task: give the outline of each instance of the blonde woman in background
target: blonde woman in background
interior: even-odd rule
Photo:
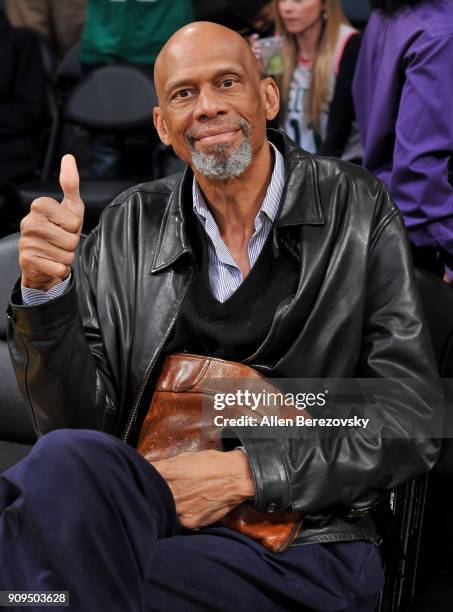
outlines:
[[[352,82],[360,44],[360,35],[349,23],[342,11],[340,0],[275,0],[276,31],[283,37],[283,74],[277,76],[282,98],[282,107],[279,119],[280,127],[300,146],[309,152],[337,156],[350,161],[361,162],[362,149],[356,124],[352,98]],[[252,37],[252,47],[259,60],[260,48],[257,37]]]

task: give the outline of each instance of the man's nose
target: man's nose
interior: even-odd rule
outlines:
[[[194,113],[196,119],[211,118],[226,113],[227,111],[224,104],[221,99],[220,95],[211,87],[201,88],[199,92]]]
[[[291,13],[294,7],[293,8],[292,2],[288,2],[287,0],[284,0],[280,2],[279,7],[279,11],[282,15],[283,14]]]

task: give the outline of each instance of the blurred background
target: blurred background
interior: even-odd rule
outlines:
[[[103,208],[119,193],[130,185],[155,179],[179,171],[183,166],[169,149],[160,144],[152,124],[152,108],[156,101],[153,80],[153,65],[158,52],[173,32],[193,20],[210,20],[230,27],[247,37],[256,34],[267,38],[275,33],[274,2],[267,0],[177,0],[152,2],[137,0],[0,0],[0,237],[17,231],[20,220],[28,211],[31,202],[42,194],[59,198],[57,175],[61,154],[70,153],[76,155],[82,179],[82,195],[87,207],[85,231],[90,230],[96,223]],[[368,3],[363,0],[342,0],[345,16],[360,30],[365,26],[369,13]]]

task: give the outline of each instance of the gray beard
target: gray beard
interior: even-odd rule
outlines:
[[[213,146],[210,153],[200,152],[194,149],[192,151],[192,162],[195,169],[206,178],[210,180],[215,180],[224,181],[241,176],[249,166],[252,160],[252,150],[247,132],[243,129],[244,137],[239,147],[228,154],[228,144],[219,144]]]

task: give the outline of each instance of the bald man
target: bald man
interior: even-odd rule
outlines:
[[[425,436],[408,433],[430,420],[432,408],[412,393],[410,406],[403,399],[385,406],[385,423],[375,422],[370,440],[362,434],[334,438],[257,438],[238,428],[225,450],[185,453],[149,464],[133,449],[165,355],[185,352],[245,363],[272,378],[435,377],[436,371],[419,304],[401,219],[382,185],[363,170],[332,159],[316,158],[301,150],[282,133],[266,130],[266,123],[278,113],[279,95],[273,79],[262,78],[247,43],[231,31],[209,23],[195,23],[175,33],[162,51],[154,68],[160,106],[154,110],[154,122],[160,137],[188,166],[184,173],[123,192],[104,212],[100,222],[79,251],[77,271],[72,268],[82,226],[83,208],[75,159],[63,157],[60,180],[64,195],[61,204],[48,198],[36,199],[21,226],[20,255],[22,278],[13,292],[9,309],[11,352],[18,379],[42,435],[28,457],[5,473],[0,481],[0,589],[69,590],[73,609],[82,611],[311,610],[374,611],[383,580],[377,533],[370,510],[369,491],[386,491],[432,467],[438,446]],[[291,510],[305,513],[305,524],[292,546],[276,554],[243,534],[218,525],[218,520],[247,499],[263,514]],[[362,512],[349,519],[354,501]]]

